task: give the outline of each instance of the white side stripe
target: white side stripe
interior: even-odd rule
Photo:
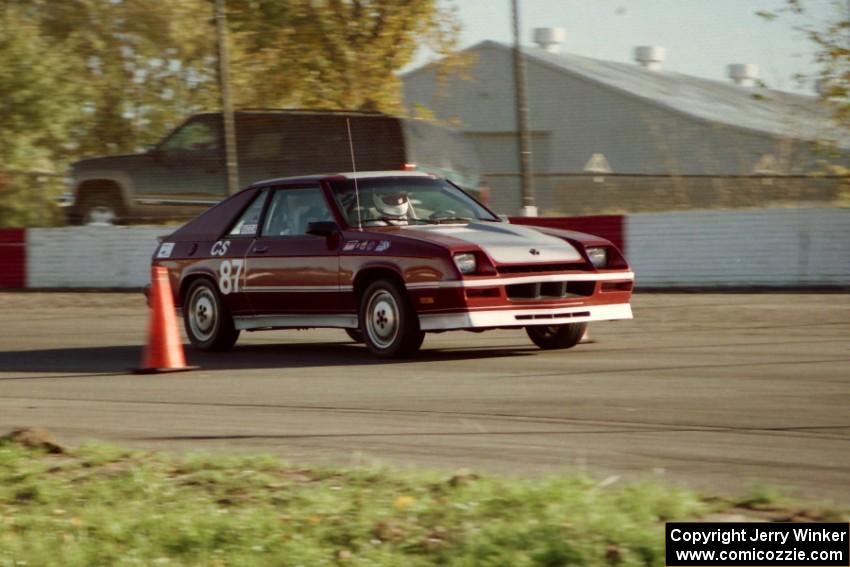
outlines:
[[[478,280],[459,280],[435,282],[415,283],[407,284],[406,288],[411,289],[454,288],[483,287],[518,284],[556,282],[589,281],[634,280],[634,272],[617,272],[611,273],[567,274],[539,275],[533,276],[511,277],[493,278]]]
[[[358,315],[324,314],[294,314],[292,315],[274,315],[240,316],[234,317],[234,324],[237,329],[243,330],[277,328],[296,328],[313,327],[336,328],[358,328]]]
[[[488,310],[447,314],[419,314],[420,328],[425,331],[465,329],[470,328],[515,327],[534,325],[552,325],[581,322],[626,319],[632,319],[632,312],[629,304],[615,304],[611,305],[580,306],[552,309],[534,309]],[[242,330],[255,329],[317,327],[358,328],[358,318],[357,314],[293,314],[283,315],[234,316],[235,327]]]
[[[353,285],[341,286],[336,286],[330,285],[328,286],[246,286],[242,291],[255,293],[260,292],[273,292],[296,293],[323,292],[348,292],[353,291]]]

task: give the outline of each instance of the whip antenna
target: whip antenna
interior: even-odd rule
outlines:
[[[362,230],[361,212],[358,183],[354,149],[350,124],[350,118],[346,117],[346,121],[352,166],[352,170],[354,174],[354,185],[356,202],[357,218],[357,226],[358,230]]]

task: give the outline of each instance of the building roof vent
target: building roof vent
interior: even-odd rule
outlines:
[[[739,86],[751,87],[757,84],[759,76],[759,70],[757,65],[753,64],[742,64],[730,64],[727,68],[729,77]]]
[[[564,42],[566,35],[564,28],[556,27],[552,28],[535,28],[533,33],[535,43],[539,44],[539,47],[550,53],[559,53],[561,44]]]
[[[634,51],[634,57],[637,62],[644,67],[651,70],[661,70],[661,63],[665,61],[666,57],[666,50],[664,47],[656,46],[637,46]]]

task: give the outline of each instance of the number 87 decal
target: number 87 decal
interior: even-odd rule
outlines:
[[[227,295],[233,292],[238,292],[240,279],[243,271],[244,261],[243,259],[222,260],[219,269],[219,287],[222,294]]]

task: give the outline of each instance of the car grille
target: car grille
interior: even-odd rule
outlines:
[[[594,294],[596,282],[590,281],[580,281],[576,282],[542,282],[518,284],[509,284],[505,286],[507,295],[510,300],[517,301],[530,301],[539,300],[562,299],[576,297],[588,297]]]
[[[565,319],[577,317],[589,317],[591,312],[586,312],[563,313],[549,314],[538,314],[518,315],[514,316],[516,320],[529,320],[552,319]]]
[[[583,263],[552,263],[548,264],[529,264],[507,265],[500,265],[496,268],[499,274],[541,273],[544,272],[556,272],[582,270],[587,269]]]

